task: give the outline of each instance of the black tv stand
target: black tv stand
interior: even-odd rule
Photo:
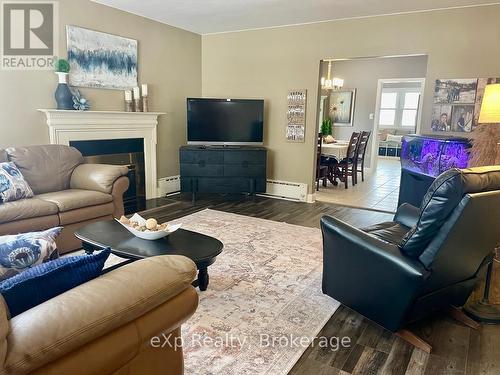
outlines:
[[[219,144],[221,145],[215,144],[210,144],[206,145],[189,145],[184,147],[188,147],[202,149],[243,149],[260,147],[260,146],[240,145],[233,145]]]
[[[192,192],[192,200],[195,201],[196,193],[245,193],[249,194],[262,193],[266,192],[266,171],[267,151],[264,147],[256,146],[214,145],[189,145],[180,147],[180,166],[181,192]]]

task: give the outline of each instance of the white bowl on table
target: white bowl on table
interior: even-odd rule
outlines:
[[[147,240],[157,240],[165,237],[169,235],[179,229],[183,225],[181,224],[168,225],[164,230],[152,231],[147,229],[144,231],[140,231],[135,229],[130,226],[123,223],[118,219],[114,219],[119,223],[126,229],[135,236],[142,239]],[[129,220],[138,222],[140,226],[145,225],[146,220],[139,215],[135,213]]]

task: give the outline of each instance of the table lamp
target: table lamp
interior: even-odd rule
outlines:
[[[499,143],[500,145],[500,84],[491,84],[486,86],[484,94],[478,122],[478,126],[474,130],[471,135],[472,141],[471,158],[469,162],[469,166],[480,166],[500,164]]]
[[[477,127],[472,133],[472,141],[471,158],[469,162],[469,166],[480,166],[500,164],[500,154],[499,150],[500,140],[500,84],[491,84],[486,86]],[[480,301],[467,304],[464,309],[475,320],[487,323],[496,324],[500,324],[500,308],[489,301],[490,288],[492,280],[493,268],[493,263],[500,261],[493,256],[488,265],[483,295]]]

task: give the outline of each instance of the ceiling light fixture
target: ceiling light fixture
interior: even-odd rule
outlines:
[[[326,80],[325,77],[321,77],[320,83],[323,90],[337,90],[341,89],[344,85],[344,80],[340,78],[336,77],[331,78],[331,72],[332,62],[328,60],[328,67],[327,76]]]

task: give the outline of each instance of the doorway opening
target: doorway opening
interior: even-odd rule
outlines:
[[[320,78],[318,82],[318,133],[322,133],[321,142],[319,137],[316,151],[321,153],[320,163],[341,163],[349,149],[349,141],[353,135],[369,135],[364,158],[364,173],[354,173],[348,168],[348,186],[346,190],[342,173],[333,173],[335,178],[328,178],[326,184],[321,180],[315,195],[316,200],[350,206],[392,212],[396,210],[399,191],[401,139],[404,134],[419,133],[427,65],[427,55],[412,55],[410,56],[393,56],[370,58],[340,59],[325,59],[320,62]],[[323,133],[331,128],[328,139]],[[353,181],[350,175],[356,174],[357,178]]]

